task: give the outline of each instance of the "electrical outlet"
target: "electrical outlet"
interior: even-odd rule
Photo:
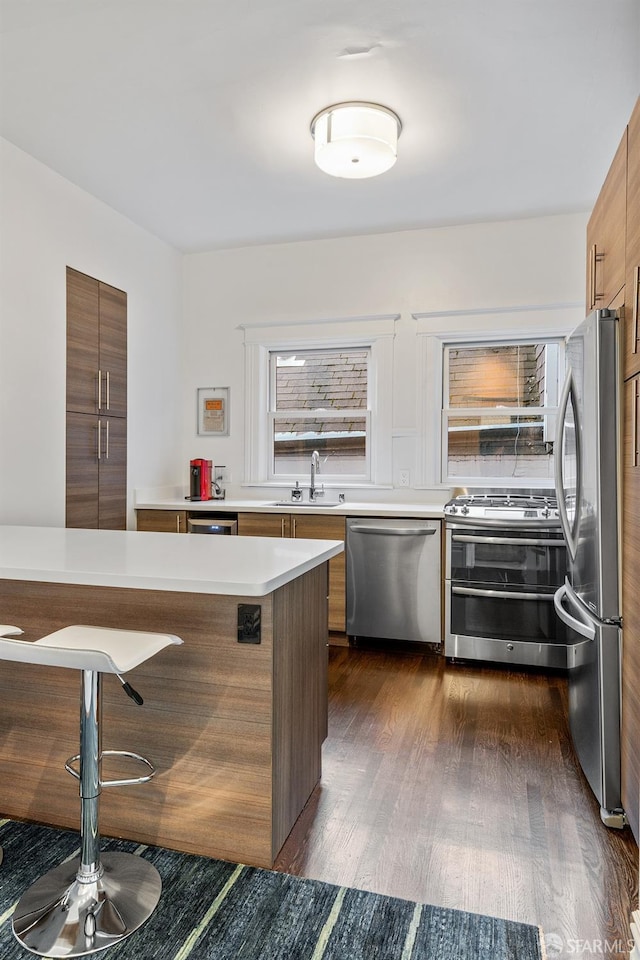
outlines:
[[[407,487],[410,486],[410,471],[407,469],[403,469],[399,471],[399,486]]]
[[[237,633],[237,643],[261,644],[261,606],[252,604],[238,604]]]

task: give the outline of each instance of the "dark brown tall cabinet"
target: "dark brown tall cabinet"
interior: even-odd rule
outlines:
[[[620,311],[623,321],[622,367],[624,376],[622,483],[622,603],[623,625],[621,764],[622,784],[622,802],[636,840],[640,838],[640,609],[638,602],[640,574],[640,331],[640,99],[623,136],[589,222],[587,232],[588,275],[587,280],[587,309],[609,306]]]
[[[67,272],[67,368],[66,415],[66,527],[115,529],[126,529],[127,399],[127,294],[120,290],[68,267]]]

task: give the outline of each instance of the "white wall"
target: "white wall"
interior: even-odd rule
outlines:
[[[133,488],[175,482],[180,434],[184,430],[180,414],[181,377],[179,328],[181,307],[182,255],[4,140],[0,140],[0,522],[65,526],[65,451],[66,265],[71,266],[128,292],[129,407],[128,420],[128,481],[131,509]]]
[[[127,291],[129,308],[129,485],[131,509],[133,489],[188,484],[187,460],[201,455],[228,466],[230,495],[261,495],[261,491],[240,487],[244,474],[244,347],[239,323],[272,324],[398,313],[392,399],[394,475],[408,467],[415,476],[420,401],[425,392],[437,407],[433,383],[418,381],[416,322],[412,315],[583,301],[586,214],[227,250],[183,256],[7,142],[0,139],[0,522],[64,525],[65,341],[65,268],[67,264]],[[198,437],[196,430],[196,388],[229,385],[231,433],[228,438]],[[415,492],[396,489],[397,498],[415,499]]]
[[[231,473],[230,494],[259,495],[260,491],[239,488],[244,475],[243,333],[238,324],[274,324],[399,313],[394,359],[393,414],[394,436],[394,477],[397,484],[398,470],[409,467],[413,478],[416,466],[418,407],[425,390],[435,406],[439,403],[432,384],[418,379],[416,323],[413,314],[471,311],[584,302],[586,224],[589,214],[579,214],[339,239],[253,247],[185,256],[183,331],[186,345],[183,420],[183,462],[199,455],[227,465]],[[196,389],[200,386],[230,386],[231,436],[214,439],[196,436]],[[416,499],[416,494],[403,488],[395,490],[394,497]],[[446,320],[455,330],[456,316]],[[522,323],[527,324],[527,311],[522,312]],[[179,481],[186,483],[186,467]]]

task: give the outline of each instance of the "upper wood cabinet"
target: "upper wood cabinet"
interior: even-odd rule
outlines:
[[[101,414],[113,417],[125,417],[127,412],[127,294],[123,291],[67,267],[67,410],[78,413]]]
[[[596,308],[608,308],[625,283],[625,245],[627,202],[627,131],[625,131],[589,221],[587,229],[587,292],[586,299],[587,313]]]
[[[66,409],[75,413],[94,414],[98,411],[99,330],[99,282],[87,276],[67,267],[67,358]]]
[[[67,267],[67,355],[66,474],[66,526],[111,529],[126,529],[127,483],[127,296],[125,292]]]
[[[625,308],[625,378],[640,372],[640,188],[640,98],[638,100],[627,129],[627,198]]]

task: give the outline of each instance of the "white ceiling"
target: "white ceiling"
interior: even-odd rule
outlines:
[[[184,251],[365,233],[590,210],[640,89],[640,0],[0,0],[0,134],[141,226]],[[396,167],[377,179],[353,181],[333,179],[315,168],[309,124],[316,111],[332,103],[353,99],[379,102],[399,113],[403,124]]]

